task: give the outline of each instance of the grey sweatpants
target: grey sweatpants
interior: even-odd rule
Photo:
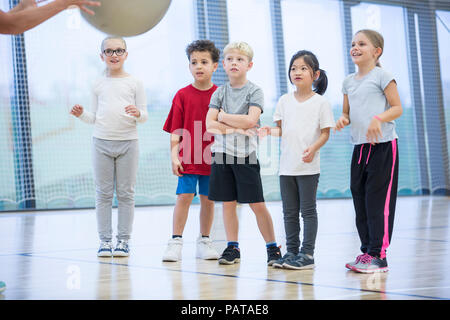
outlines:
[[[93,158],[94,176],[96,192],[96,208],[97,224],[99,235],[101,241],[112,241],[112,202],[115,188],[118,202],[118,229],[117,240],[127,240],[130,238],[134,216],[134,201],[135,187],[139,153],[138,146],[138,140],[107,140],[99,139],[94,137],[92,150]]]
[[[300,244],[300,225],[299,212],[301,212],[304,227],[303,236],[303,242],[300,252],[311,255],[314,254],[315,243],[318,225],[316,206],[316,195],[320,173],[313,175],[291,176],[280,176],[280,189],[282,201],[286,239],[287,251],[298,255]]]

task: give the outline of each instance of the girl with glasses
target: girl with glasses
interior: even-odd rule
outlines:
[[[146,96],[142,81],[125,72],[123,65],[128,55],[124,39],[117,37],[108,37],[102,41],[100,57],[106,66],[105,74],[94,82],[92,93],[91,111],[86,110],[80,105],[75,105],[70,113],[83,121],[94,125],[92,150],[96,193],[96,209],[97,223],[100,241],[100,247],[97,253],[98,257],[129,256],[129,250],[128,241],[131,235],[134,215],[134,196],[139,154],[137,124],[145,122],[148,118]],[[117,243],[114,249],[112,242],[112,203],[115,188],[118,202],[118,220]]]

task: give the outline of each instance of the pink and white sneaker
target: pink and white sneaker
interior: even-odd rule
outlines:
[[[355,261],[350,262],[345,265],[347,269],[353,270],[354,266],[359,263],[360,259],[364,256],[368,254],[367,253],[363,253],[363,254],[357,256],[355,260]]]
[[[388,271],[388,267],[387,260],[386,258],[380,259],[382,258],[375,257],[368,254],[365,254],[360,258],[358,263],[357,264],[353,266],[352,270],[356,272],[363,273],[367,273],[386,272]]]

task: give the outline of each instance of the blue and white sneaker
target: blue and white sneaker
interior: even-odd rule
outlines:
[[[308,269],[312,269],[315,267],[314,263],[314,259],[307,255],[303,253],[299,253],[295,258],[288,259],[283,263],[283,267],[287,269],[301,270]]]
[[[101,241],[100,243],[100,247],[97,254],[98,257],[111,257],[112,255],[113,246],[111,241]]]
[[[296,253],[286,252],[286,254],[282,257],[274,262],[272,265],[275,268],[283,268],[283,263],[289,259],[296,259],[294,258],[298,255],[294,254]]]
[[[113,255],[115,257],[125,257],[129,256],[130,249],[129,248],[128,241],[126,240],[119,240],[114,250]]]
[[[4,292],[6,289],[6,284],[2,281],[0,281],[0,293]]]

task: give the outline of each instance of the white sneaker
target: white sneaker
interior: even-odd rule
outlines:
[[[97,256],[100,257],[111,257],[112,255],[113,246],[111,241],[101,241],[100,244],[99,251],[98,249]]]
[[[168,262],[176,262],[180,260],[182,260],[181,259],[183,240],[182,238],[173,238],[168,241],[168,245],[164,254],[162,260]]]
[[[218,259],[220,255],[219,254],[214,247],[212,243],[212,240],[208,237],[202,237],[201,234],[197,240],[197,258],[203,259],[206,260],[216,260]]]
[[[129,255],[130,250],[129,248],[128,241],[126,240],[119,240],[117,244],[115,250],[114,248],[113,256],[118,257],[128,257]]]

